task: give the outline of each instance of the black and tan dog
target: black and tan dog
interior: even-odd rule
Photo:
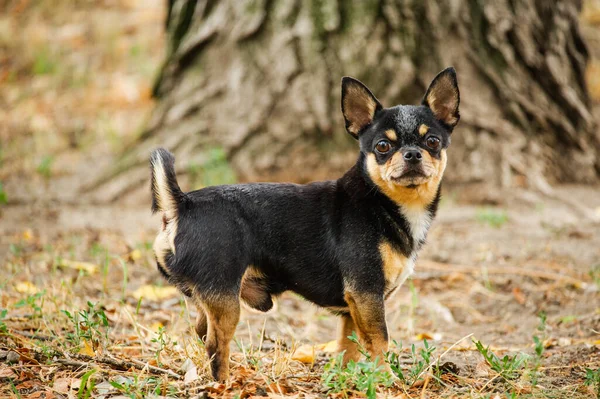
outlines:
[[[358,161],[344,176],[334,181],[317,182],[305,185],[264,183],[215,186],[187,193],[182,192],[176,180],[173,155],[163,149],[156,149],[151,156],[153,211],[163,213],[163,226],[154,244],[158,267],[167,279],[193,299],[198,308],[197,334],[205,340],[214,379],[223,380],[228,378],[229,346],[239,320],[241,300],[254,309],[267,312],[273,305],[273,297],[289,290],[342,316],[338,349],[345,351],[345,361],[358,358],[359,353],[348,337],[355,330],[367,350],[381,361],[389,344],[383,301],[412,274],[418,251],[423,244],[440,199],[440,185],[447,161],[446,153],[452,132],[459,120],[459,92],[454,68],[448,68],[436,76],[428,89],[420,106],[398,106],[385,109],[368,89],[357,80],[346,77],[342,79],[342,108],[347,131],[361,143]]]

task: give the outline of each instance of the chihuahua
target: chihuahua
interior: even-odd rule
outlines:
[[[177,183],[173,155],[164,149],[153,150],[151,161],[152,211],[162,213],[162,226],[153,246],[160,272],[194,302],[198,309],[195,331],[205,342],[213,378],[225,381],[229,374],[229,347],[240,318],[240,302],[263,313],[272,309],[274,297],[286,291],[292,291],[340,316],[339,350],[344,352],[344,363],[360,357],[357,345],[348,338],[355,331],[367,351],[381,363],[389,347],[384,302],[413,272],[416,259],[438,207],[442,179],[447,163],[447,151],[453,129],[459,121],[459,93],[455,69],[447,68],[434,78],[419,106],[406,105],[384,108],[368,88],[358,80],[348,77],[342,79],[341,105],[347,131],[359,142],[360,152],[356,164],[338,180],[298,184],[260,183],[213,186],[184,194]]]

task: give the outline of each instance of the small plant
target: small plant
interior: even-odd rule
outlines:
[[[108,331],[109,323],[104,311],[95,304],[87,302],[88,308],[80,311],[76,313],[72,313],[66,310],[62,310],[62,311],[72,323],[75,329],[74,333],[67,334],[67,339],[75,345],[79,347],[82,343],[82,340],[85,340],[92,344],[93,347],[96,347],[100,339],[108,340]]]
[[[215,185],[236,183],[237,179],[236,176],[227,159],[225,151],[220,146],[209,150],[207,154],[207,159],[202,164],[192,163],[188,165],[188,173],[193,187],[203,187]]]
[[[427,340],[423,340],[424,348],[421,348],[417,351],[414,343],[411,347],[412,367],[405,373],[401,367],[401,362],[398,353],[392,351],[386,352],[386,360],[394,374],[406,385],[411,386],[420,379],[421,379],[425,372],[432,364],[432,356],[436,348],[428,344]],[[401,350],[403,344],[393,341],[394,345]]]
[[[25,307],[29,307],[33,312],[33,318],[42,317],[42,311],[43,300],[42,298],[46,291],[42,291],[31,295],[29,295],[25,298],[17,302],[14,306],[17,308]],[[37,303],[41,301],[42,303]]]
[[[499,228],[503,225],[508,221],[508,216],[506,212],[507,211],[490,208],[485,208],[477,211],[476,218],[478,222],[482,223],[487,224],[495,228]]]
[[[346,366],[342,366],[343,358],[343,353],[332,359],[325,365],[322,380],[324,386],[334,393],[342,393],[346,396],[348,391],[356,390],[365,393],[367,398],[371,399],[375,399],[377,387],[381,385],[387,387],[393,385],[393,379],[383,366],[378,365],[376,361],[349,361]]]
[[[8,203],[8,199],[6,191],[4,190],[2,182],[0,182],[0,205],[3,205]]]
[[[492,370],[496,371],[500,376],[506,380],[511,380],[517,378],[520,374],[522,369],[525,365],[529,357],[525,354],[519,353],[513,356],[506,355],[502,358],[500,358],[489,349],[489,346],[485,348],[479,340],[473,340],[478,352],[482,355]]]
[[[36,55],[32,68],[33,74],[38,75],[51,74],[55,72],[57,68],[57,65],[55,61],[51,59],[50,54],[48,50],[45,49],[41,51]]]
[[[543,310],[539,315],[540,322],[537,328],[541,335],[535,335],[532,337],[534,344],[535,355],[533,359],[533,365],[532,369],[530,373],[531,379],[533,385],[537,385],[538,375],[538,371],[541,365],[542,359],[543,354],[545,349],[544,346],[544,342],[546,338],[546,328],[547,316]]]
[[[600,262],[596,264],[592,265],[589,273],[592,280],[600,290]]]
[[[595,388],[596,398],[600,399],[600,368],[599,368],[595,370],[588,368],[586,368],[586,372],[585,385],[590,386],[592,386],[594,390]]]
[[[158,379],[152,377],[140,380],[138,376],[136,375],[132,377],[117,377],[114,381],[109,381],[112,386],[120,391],[120,393],[132,399],[137,399],[146,398],[148,393],[151,393],[156,395],[161,393],[161,388]]]
[[[7,309],[4,309],[0,310],[0,334],[8,334],[8,328],[4,320],[5,319],[8,312],[8,310]]]
[[[97,370],[93,369],[88,371],[82,376],[77,396],[78,399],[86,399],[90,398],[93,392],[95,385],[94,381],[90,378]]]
[[[161,356],[162,352],[170,345],[176,345],[176,342],[172,342],[170,337],[166,334],[163,326],[160,326],[158,329],[156,338],[151,338],[151,342],[159,344],[157,350],[156,348],[155,357],[158,365],[162,367]]]
[[[37,167],[36,170],[40,175],[46,179],[50,178],[52,174],[52,165],[54,161],[54,157],[48,155],[43,157],[41,161]]]

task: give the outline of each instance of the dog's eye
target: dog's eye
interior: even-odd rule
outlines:
[[[383,154],[389,152],[391,148],[391,145],[388,141],[384,140],[380,140],[376,145],[376,149],[378,152]]]
[[[434,150],[437,150],[440,145],[440,140],[436,137],[432,137],[434,136],[427,138],[426,143],[426,145],[430,148]]]

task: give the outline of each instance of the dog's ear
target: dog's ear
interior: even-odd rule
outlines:
[[[450,128],[451,131],[456,125],[460,119],[459,108],[460,98],[456,73],[453,67],[449,67],[441,72],[435,77],[427,90],[422,102],[422,104],[430,108],[436,118]]]
[[[355,138],[358,139],[359,132],[371,123],[376,113],[382,109],[383,107],[367,87],[359,81],[350,77],[343,77],[342,82],[342,110],[344,117],[347,131]]]

